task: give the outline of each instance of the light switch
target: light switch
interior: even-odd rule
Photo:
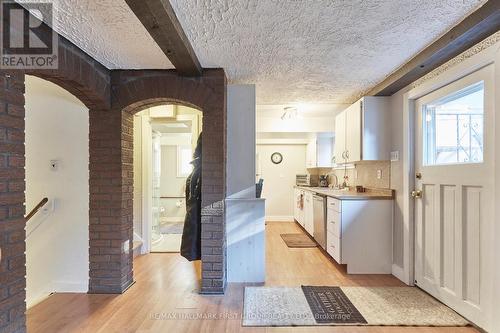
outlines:
[[[390,158],[392,162],[399,161],[399,151],[392,151],[390,154]]]
[[[381,179],[382,177],[382,171],[383,170],[379,169],[377,171],[377,179]]]

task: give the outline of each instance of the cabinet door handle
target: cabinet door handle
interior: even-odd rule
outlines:
[[[346,157],[344,158],[349,159],[349,152],[347,149],[346,153]]]

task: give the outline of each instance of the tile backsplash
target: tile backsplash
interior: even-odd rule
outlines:
[[[390,161],[364,161],[362,162],[356,163],[354,168],[340,169],[321,168],[307,169],[310,173],[322,175],[329,174],[329,183],[334,183],[335,181],[332,174],[335,174],[338,178],[339,183],[343,182],[344,173],[347,173],[349,186],[355,186],[359,185],[370,188],[390,189],[390,178],[391,166]],[[380,170],[381,176],[379,180],[378,176],[378,171]]]

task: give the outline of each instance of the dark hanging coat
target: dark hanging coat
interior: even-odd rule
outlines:
[[[193,171],[187,179],[186,182],[186,189],[185,193],[186,197],[186,213],[183,231],[180,253],[185,258],[190,261],[201,259],[201,149],[201,134],[200,134],[191,164],[193,164]]]

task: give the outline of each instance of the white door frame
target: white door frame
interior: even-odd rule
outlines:
[[[403,206],[403,266],[396,276],[408,285],[414,285],[415,226],[414,221],[414,200],[410,194],[414,187],[414,173],[415,167],[414,163],[415,123],[415,101],[419,98],[462,78],[490,64],[500,64],[500,47],[498,43],[466,59],[418,86],[410,90],[403,95],[403,191],[404,195]],[[495,111],[500,103],[500,80],[496,80],[494,90],[495,95],[494,105]],[[500,143],[499,136],[495,136],[495,160],[499,161]],[[500,126],[500,116],[495,117],[495,132]],[[500,77],[500,65],[494,67],[496,78]],[[500,175],[500,166],[495,162],[495,175]],[[499,195],[495,192],[495,206],[498,207]],[[500,209],[496,208],[495,215],[497,217]],[[495,176],[495,182],[498,183],[500,177]],[[494,267],[492,264],[492,274],[494,271]],[[490,321],[494,320],[492,315]],[[491,257],[493,254],[486,254]],[[492,229],[492,238],[494,233]]]

